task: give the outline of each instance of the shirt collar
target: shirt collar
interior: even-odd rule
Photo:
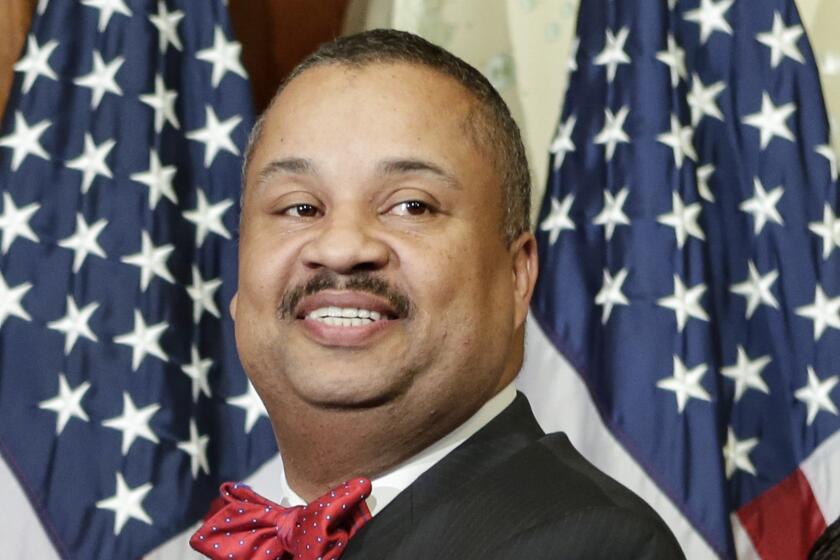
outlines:
[[[371,514],[375,515],[388,505],[397,495],[408,487],[421,475],[441,460],[453,450],[481,429],[513,402],[516,395],[516,390],[512,382],[489,400],[471,417],[444,437],[407,460],[372,479],[372,491],[366,502]],[[282,471],[280,481],[281,505],[287,506],[306,505],[305,501],[290,488],[284,472]]]

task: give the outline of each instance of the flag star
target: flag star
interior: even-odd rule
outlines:
[[[201,142],[205,144],[205,153],[204,164],[208,169],[212,164],[219,150],[224,150],[238,156],[239,151],[233,142],[230,137],[231,132],[241,121],[241,116],[234,116],[224,121],[219,121],[216,114],[211,106],[207,104],[206,109],[206,123],[204,127],[193,131],[186,134],[187,138],[196,141]]]
[[[569,193],[560,203],[555,197],[551,197],[551,210],[549,214],[540,224],[540,231],[549,231],[549,244],[553,246],[562,231],[575,229],[574,223],[569,216],[570,209],[574,201],[574,194]]]
[[[711,397],[701,385],[702,379],[707,370],[707,365],[702,363],[689,370],[677,355],[673,355],[673,373],[672,377],[662,379],[655,384],[658,388],[671,391],[675,394],[677,401],[678,412],[682,414],[688,401],[693,398],[698,400],[711,401]]]
[[[204,280],[201,276],[199,269],[194,264],[192,267],[192,285],[186,288],[190,297],[193,301],[193,319],[197,325],[205,311],[218,318],[222,317],[214,299],[214,294],[222,284],[221,279]]]
[[[155,246],[147,232],[143,230],[141,242],[142,247],[140,252],[126,256],[121,259],[125,263],[140,267],[141,271],[141,290],[145,292],[153,276],[158,276],[171,283],[176,283],[168,269],[166,262],[170,254],[174,249],[174,245],[170,244],[159,246]]]
[[[630,220],[623,211],[623,207],[629,194],[629,189],[625,186],[617,193],[615,197],[610,193],[608,189],[604,189],[604,207],[593,219],[594,225],[601,225],[605,226],[605,234],[607,241],[611,240],[614,230],[617,225],[630,225]]]
[[[233,205],[233,201],[229,199],[225,199],[215,204],[210,205],[203,191],[197,188],[197,205],[195,209],[183,212],[183,217],[196,225],[196,246],[200,247],[209,232],[213,232],[229,240],[231,235],[222,222],[222,218],[227,209]]]
[[[199,354],[197,347],[193,345],[191,348],[191,364],[181,366],[182,371],[192,380],[192,392],[193,400],[197,402],[200,391],[208,397],[212,396],[208,381],[208,375],[210,370],[213,366],[213,361],[210,359],[202,359]]]
[[[787,103],[779,106],[774,105],[769,95],[765,91],[762,94],[762,106],[760,112],[748,115],[742,119],[743,122],[760,130],[760,140],[761,150],[765,149],[772,139],[777,136],[795,143],[795,137],[785,122],[788,117],[796,111],[796,105],[792,102]]]
[[[826,261],[830,256],[835,246],[840,248],[840,222],[829,204],[824,203],[823,222],[811,222],[808,226],[809,230],[821,238],[823,245],[823,257]]]
[[[22,88],[22,92],[25,94],[29,92],[32,86],[39,76],[43,76],[50,79],[57,81],[58,77],[50,66],[49,61],[50,56],[59,45],[59,42],[55,40],[50,40],[43,45],[39,45],[34,35],[29,35],[27,39],[27,51],[25,56],[14,65],[14,70],[19,71],[24,73],[24,79]]]
[[[629,28],[625,26],[618,31],[617,35],[607,28],[606,33],[606,42],[603,50],[594,58],[594,64],[607,67],[607,76],[608,82],[612,82],[615,76],[618,64],[631,64],[631,59],[624,50],[625,44],[629,34]]]
[[[594,138],[594,144],[606,144],[606,159],[608,162],[612,159],[617,143],[629,143],[630,139],[623,129],[624,124],[626,119],[629,114],[629,107],[623,105],[616,115],[609,109],[605,109],[605,122],[604,126]]]
[[[88,324],[92,315],[99,306],[99,303],[93,302],[79,310],[72,296],[68,295],[66,299],[67,303],[66,313],[61,319],[47,323],[48,328],[64,333],[65,339],[65,343],[64,350],[65,356],[69,355],[78,339],[81,336],[94,342],[98,342],[97,338],[90,328]]]
[[[11,168],[15,172],[28,155],[33,155],[41,158],[45,160],[49,160],[49,156],[40,143],[40,138],[46,130],[52,124],[49,120],[45,119],[31,127],[27,123],[21,112],[15,112],[15,127],[12,133],[0,138],[0,146],[11,148],[13,153]]]
[[[838,382],[838,376],[834,375],[821,382],[812,367],[808,366],[807,370],[808,376],[808,381],[806,385],[795,391],[794,396],[807,405],[807,425],[811,425],[815,419],[818,413],[823,410],[838,416],[838,410],[829,395]]]
[[[679,47],[673,35],[669,33],[667,39],[667,50],[657,52],[656,59],[665,64],[669,67],[672,88],[676,88],[679,83],[680,78],[686,79],[687,73],[685,62],[685,50]]]
[[[739,205],[739,209],[754,216],[754,231],[755,235],[760,234],[768,220],[780,225],[785,225],[782,217],[776,208],[776,205],[784,194],[784,188],[780,185],[776,187],[769,192],[766,192],[759,178],[755,176],[754,181],[754,196],[744,201]]]
[[[38,236],[32,231],[29,222],[34,214],[40,209],[41,205],[34,202],[20,208],[16,206],[11,196],[8,192],[3,192],[3,212],[0,216],[0,229],[2,232],[2,243],[0,247],[2,254],[6,254],[17,237],[22,237],[37,243],[39,240]]]
[[[247,381],[247,388],[246,392],[239,396],[227,398],[226,402],[230,405],[243,409],[246,413],[245,424],[245,432],[250,433],[253,427],[261,417],[269,417],[262,401],[251,383]]]
[[[627,268],[622,268],[613,279],[608,269],[603,268],[603,283],[601,289],[595,297],[595,304],[603,306],[602,313],[602,324],[607,324],[614,305],[629,305],[629,302],[622,292],[622,286],[626,279],[628,274]]]
[[[816,285],[814,301],[811,305],[801,306],[796,309],[796,314],[809,319],[814,322],[814,340],[817,342],[822,335],[826,328],[840,329],[840,296],[832,298],[828,298],[820,285]]]
[[[691,109],[691,123],[695,128],[705,115],[724,121],[724,116],[721,112],[715,100],[726,87],[724,81],[718,81],[706,87],[697,73],[693,74],[691,91],[687,94],[687,101]]]
[[[101,219],[96,222],[92,225],[88,224],[81,213],[77,213],[76,220],[76,228],[74,233],[58,242],[59,246],[73,250],[74,252],[73,272],[77,274],[89,254],[93,254],[101,258],[108,257],[99,244],[97,240],[102,231],[108,224],[107,220]]]
[[[682,249],[688,237],[692,236],[702,241],[705,241],[705,236],[703,230],[697,222],[702,208],[701,204],[697,202],[687,205],[685,205],[677,192],[672,192],[672,212],[659,215],[656,222],[674,228],[678,247]]]
[[[164,196],[174,204],[177,204],[177,197],[173,185],[173,180],[177,171],[175,166],[162,166],[157,151],[151,150],[149,160],[150,160],[149,167],[146,171],[137,173],[130,175],[130,179],[146,185],[149,189],[149,205],[150,209],[154,210],[162,195]]]
[[[113,496],[96,502],[96,508],[110,510],[115,513],[114,532],[115,536],[120,534],[126,522],[131,519],[136,519],[152,526],[153,522],[142,506],[142,502],[147,494],[153,487],[151,483],[146,483],[131,489],[126,483],[121,473],[116,472],[116,492]]]
[[[704,321],[709,321],[709,318],[699,301],[707,288],[705,284],[700,283],[689,289],[687,289],[678,275],[674,275],[674,290],[673,295],[657,300],[657,305],[673,310],[675,314],[677,323],[678,331],[682,332],[688,319],[692,317]]]
[[[821,75],[833,77],[834,76],[840,75],[840,53],[836,52],[832,52],[824,52],[821,57],[819,70]]]
[[[165,121],[170,123],[175,129],[179,129],[180,125],[175,110],[175,102],[178,95],[176,90],[167,90],[161,74],[155,75],[155,92],[138,96],[140,101],[151,107],[155,112],[155,131],[159,133],[162,129]]]
[[[571,44],[568,60],[567,67],[570,72],[574,72],[578,70],[578,65],[577,58],[580,45],[580,37],[575,37]]]
[[[81,383],[76,388],[71,389],[64,374],[60,372],[58,393],[55,397],[40,402],[38,406],[44,410],[48,410],[56,413],[56,435],[60,435],[70,419],[74,417],[84,421],[89,421],[88,417],[81,404],[81,401],[91,386],[90,382],[86,381]]]
[[[701,44],[705,44],[714,31],[719,31],[731,35],[733,34],[733,30],[727,21],[725,15],[734,2],[734,0],[720,0],[716,2],[713,0],[701,0],[700,6],[696,9],[685,12],[683,19],[700,25],[700,38]]]
[[[125,61],[124,57],[117,56],[109,63],[105,64],[99,52],[94,50],[93,55],[93,70],[89,73],[74,80],[74,84],[84,87],[90,88],[92,92],[91,101],[91,108],[96,109],[99,105],[105,93],[108,92],[118,95],[122,95],[122,90],[115,80],[115,75]]]
[[[140,409],[137,409],[128,392],[123,392],[123,409],[121,415],[101,422],[103,426],[121,431],[122,435],[121,451],[125,457],[135,440],[140,437],[157,444],[159,440],[149,425],[151,418],[162,407],[154,403]]]
[[[697,183],[697,189],[700,197],[709,202],[714,202],[715,198],[709,186],[708,182],[715,171],[715,166],[712,164],[706,164],[696,169]]]
[[[769,306],[775,309],[779,309],[779,304],[771,290],[772,285],[777,279],[779,275],[778,270],[772,270],[763,276],[758,272],[753,262],[749,260],[748,264],[749,274],[749,278],[742,282],[731,286],[730,291],[734,293],[745,297],[747,301],[746,312],[746,318],[750,319],[758,306],[762,304]]]
[[[728,429],[727,441],[723,449],[723,453],[725,461],[725,470],[727,479],[730,479],[736,470],[742,470],[756,476],[757,472],[748,455],[759,442],[758,438],[751,438],[743,440],[738,440],[730,426]]]
[[[815,152],[828,160],[830,175],[832,181],[837,181],[838,177],[838,168],[836,152],[827,144],[817,145]]]
[[[177,448],[187,453],[190,457],[190,466],[193,479],[197,477],[199,470],[203,470],[206,474],[209,474],[209,463],[207,457],[207,448],[210,439],[208,435],[200,435],[197,428],[195,420],[191,418],[190,423],[190,440],[179,442]]]
[[[561,122],[558,126],[556,134],[549,149],[552,154],[554,154],[553,167],[555,170],[561,167],[567,152],[574,152],[576,147],[571,138],[572,133],[576,122],[576,115],[570,115],[565,122]]]
[[[158,13],[155,15],[150,15],[149,19],[153,25],[157,28],[159,35],[159,48],[161,53],[164,53],[170,43],[178,50],[183,50],[177,31],[177,27],[180,21],[184,16],[184,11],[176,10],[168,12],[165,0],[158,0]]]
[[[722,375],[735,381],[735,402],[738,402],[746,390],[751,389],[755,389],[765,394],[770,394],[769,388],[761,376],[761,371],[773,360],[767,355],[751,360],[742,346],[738,344],[737,349],[737,359],[735,364],[721,368]]]
[[[775,10],[772,28],[770,31],[756,34],[756,40],[771,49],[771,67],[775,69],[785,56],[804,65],[805,61],[796,43],[803,34],[804,31],[801,25],[793,25],[786,28],[781,14]]]
[[[675,163],[677,168],[681,168],[686,155],[695,162],[697,161],[697,155],[693,146],[693,135],[694,129],[690,126],[682,127],[679,118],[674,114],[670,114],[670,131],[657,135],[657,141],[668,146],[672,149]]]
[[[89,188],[96,177],[100,175],[110,179],[113,178],[112,172],[106,162],[106,159],[116,143],[114,139],[109,139],[98,145],[96,145],[90,133],[85,132],[84,141],[84,149],[82,154],[66,163],[66,167],[82,172],[82,183],[81,187],[82,193],[88,192]]]
[[[105,30],[113,14],[116,12],[129,17],[133,15],[129,8],[125,4],[123,0],[82,0],[82,4],[99,10],[98,29],[101,32]]]
[[[165,362],[168,361],[168,357],[163,351],[160,345],[159,340],[161,336],[168,327],[168,324],[164,321],[153,325],[147,326],[140,312],[136,310],[134,312],[134,326],[132,331],[114,338],[115,343],[132,347],[132,370],[136,371],[146,355],[150,354]]]
[[[228,71],[237,74],[243,78],[247,78],[247,74],[240,62],[241,45],[235,41],[228,41],[222,28],[217,25],[214,30],[214,42],[212,47],[198,51],[196,54],[196,58],[213,64],[212,75],[212,83],[214,88],[218,86],[224,76]]]
[[[8,317],[13,316],[23,319],[27,321],[31,321],[31,316],[24,309],[21,302],[23,298],[33,285],[27,281],[10,288],[6,282],[4,276],[0,272],[0,329]]]
[[[49,0],[38,0],[37,8],[36,9],[38,14],[41,15],[45,12]]]

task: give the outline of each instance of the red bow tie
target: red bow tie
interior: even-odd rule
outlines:
[[[226,504],[208,519],[190,540],[191,547],[213,560],[244,560],[252,558],[281,559],[287,558],[318,560],[334,560],[341,556],[349,540],[371,517],[365,501],[371,490],[370,480],[359,477],[343,484],[305,506],[283,507],[260,496],[244,484],[226,482],[219,489]]]

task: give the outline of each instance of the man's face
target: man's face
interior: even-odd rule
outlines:
[[[396,402],[422,403],[424,413],[475,408],[515,376],[519,358],[516,334],[524,321],[536,266],[531,235],[525,234],[509,248],[502,236],[501,190],[491,155],[473,142],[467,122],[476,102],[457,81],[422,66],[402,64],[373,64],[357,69],[335,64],[308,69],[288,85],[269,113],[246,179],[240,241],[239,291],[231,307],[235,319],[237,344],[245,369],[271,411],[294,401],[320,407],[364,407]]]

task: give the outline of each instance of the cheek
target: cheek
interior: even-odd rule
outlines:
[[[293,271],[297,250],[293,244],[279,241],[271,238],[267,235],[243,235],[240,241],[239,264],[239,286],[240,298],[249,299],[275,299],[279,301]]]

